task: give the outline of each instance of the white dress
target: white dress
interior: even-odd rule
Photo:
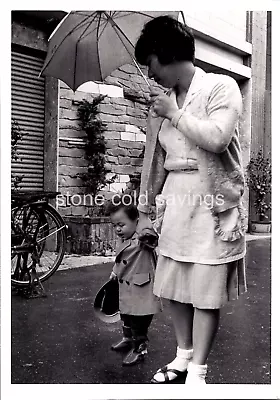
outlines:
[[[233,241],[224,241],[215,231],[215,219],[211,211],[212,200],[210,195],[206,193],[206,185],[201,181],[199,172],[196,162],[196,146],[182,133],[171,125],[170,121],[165,119],[159,134],[160,145],[166,150],[165,168],[169,172],[159,199],[164,202],[165,206],[160,232],[160,236],[158,249],[159,255],[155,278],[154,291],[155,295],[185,303],[192,303],[195,307],[210,308],[219,308],[232,298],[236,298],[238,294],[246,291],[246,285],[244,259],[245,253],[245,236]],[[233,209],[226,214],[223,223],[230,228],[236,224],[237,209]]]

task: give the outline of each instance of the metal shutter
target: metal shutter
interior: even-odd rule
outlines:
[[[44,56],[38,56],[37,54],[29,53],[24,49],[12,49],[11,66],[11,94],[12,118],[17,121],[24,135],[17,145],[19,158],[16,162],[12,162],[12,172],[14,176],[18,175],[23,177],[20,185],[20,189],[25,190],[43,190],[44,166],[44,133],[45,111],[45,79],[38,76],[44,61]]]

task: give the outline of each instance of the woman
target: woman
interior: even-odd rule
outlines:
[[[156,372],[152,380],[153,383],[164,383],[173,380],[187,372],[186,384],[204,384],[207,370],[207,360],[219,325],[219,310],[229,300],[246,289],[244,264],[245,248],[245,227],[241,204],[244,184],[237,127],[242,108],[242,99],[237,83],[228,76],[204,72],[193,65],[195,48],[193,35],[188,28],[169,16],[154,18],[144,26],[135,48],[135,57],[140,64],[148,66],[149,77],[170,91],[166,93],[158,91],[151,93],[152,109],[148,119],[146,145],[142,174],[138,209],[140,214],[137,232],[152,225],[148,217],[151,208],[159,199],[165,208],[160,229],[159,252],[154,288],[155,295],[170,300],[170,309],[177,341],[177,353],[174,360]]]

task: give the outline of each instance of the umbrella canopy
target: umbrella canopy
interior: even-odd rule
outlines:
[[[140,34],[144,24],[153,18],[163,15],[170,15],[177,19],[179,14],[177,11],[71,11],[59,25],[50,37],[48,50],[44,65],[40,74],[42,75],[55,77],[63,81],[71,88],[75,91],[81,84],[90,81],[103,81],[113,71],[122,65],[133,62],[134,58],[134,47]]]

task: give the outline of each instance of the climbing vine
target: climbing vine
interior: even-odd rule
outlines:
[[[113,182],[115,178],[107,179],[106,176],[109,171],[105,167],[105,162],[106,142],[103,133],[107,125],[96,117],[99,113],[98,106],[103,100],[107,96],[103,95],[98,95],[100,96],[93,97],[91,101],[84,99],[80,102],[77,112],[80,126],[82,130],[84,130],[87,136],[85,147],[85,154],[86,158],[89,162],[87,173],[79,174],[77,175],[85,181],[88,189],[92,195],[96,195],[98,191],[108,184]]]

